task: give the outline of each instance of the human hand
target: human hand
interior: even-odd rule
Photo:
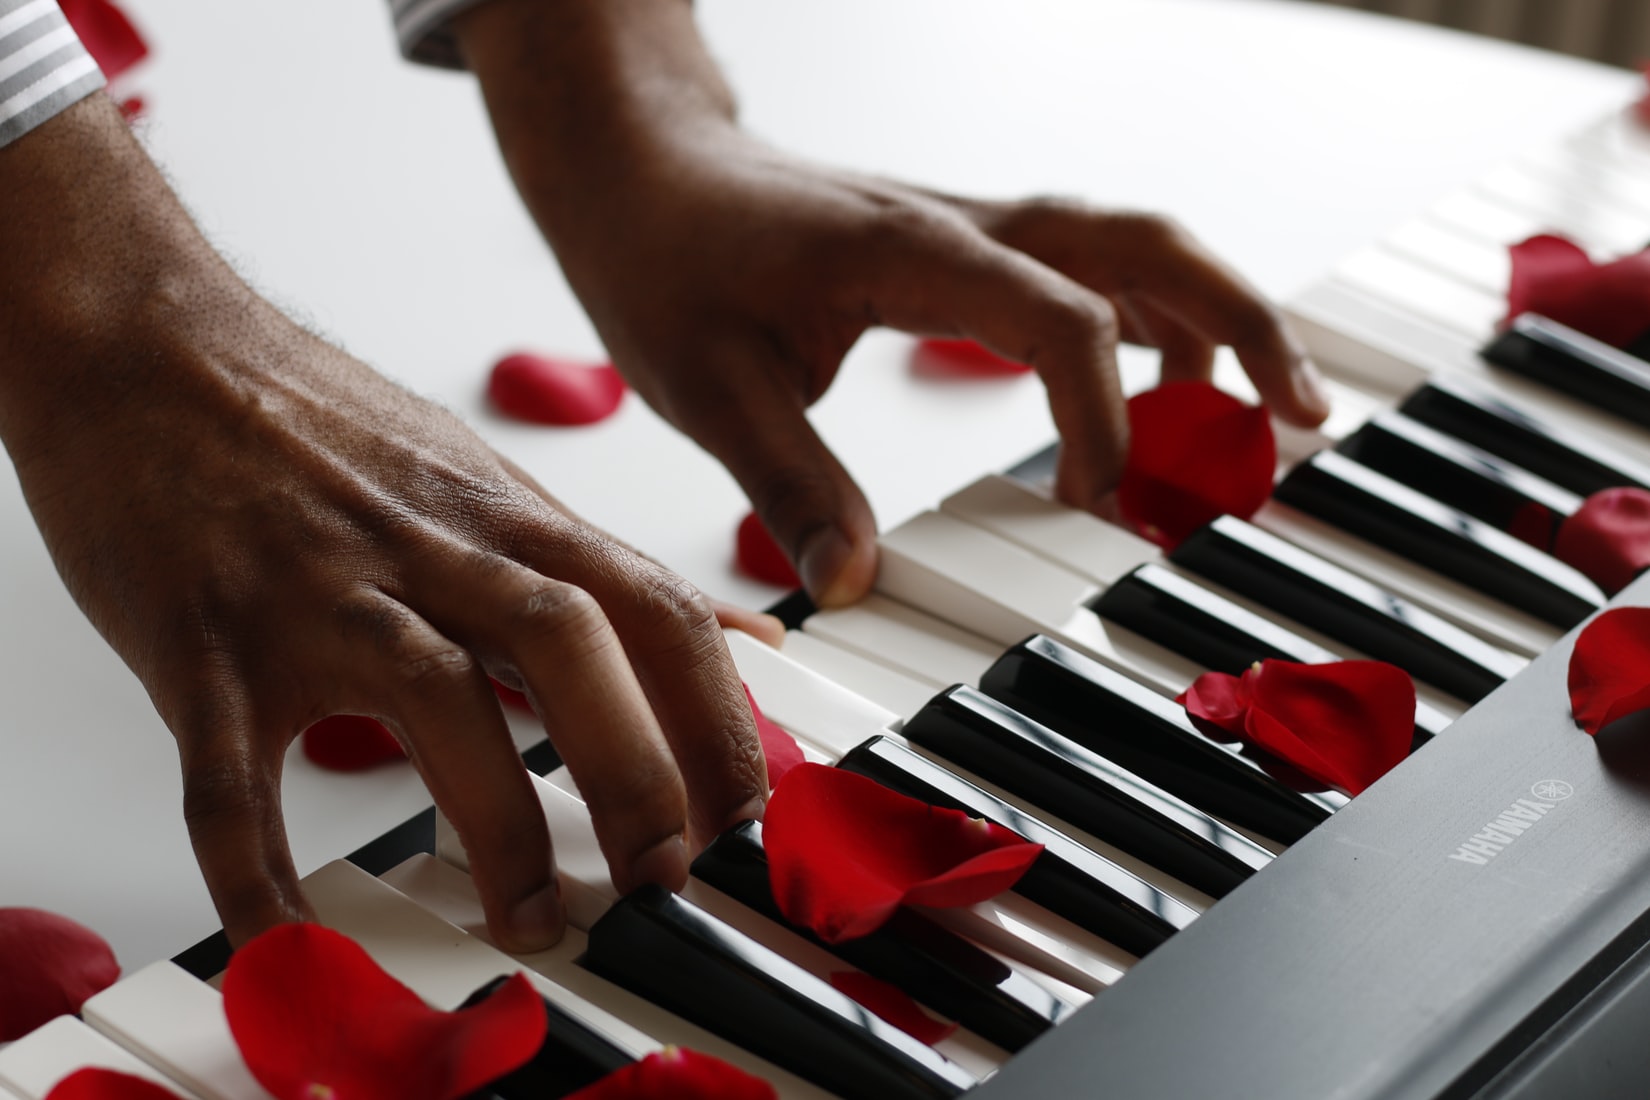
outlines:
[[[1216,346],[1231,345],[1266,403],[1286,421],[1313,426],[1329,411],[1315,374],[1272,306],[1174,223],[1154,215],[1097,210],[1061,200],[980,203],[813,164],[779,152],[736,127],[730,98],[696,37],[687,5],[647,0],[491,0],[458,25],[468,62],[481,78],[511,173],[620,369],[650,404],[729,467],[819,603],[849,603],[869,589],[875,574],[875,523],[863,493],[808,422],[804,412],[830,385],[845,353],[869,326],[886,325],[920,334],[970,337],[1040,373],[1062,441],[1055,492],[1075,507],[1104,510],[1127,450],[1127,419],[1114,359],[1118,340],[1159,347],[1165,380],[1209,377]]]
[[[233,942],[307,913],[286,841],[279,797],[284,750],[303,728],[332,713],[371,715],[393,730],[466,846],[493,934],[514,951],[544,948],[563,927],[545,821],[486,676],[524,687],[585,796],[617,887],[686,881],[689,839],[701,841],[762,810],[766,777],[753,722],[711,607],[685,582],[584,525],[452,417],[299,328],[247,290],[201,241],[105,99],[73,109],[0,153],[0,188],[23,214],[0,225],[0,431],[59,572],[88,617],[140,678],[180,747],[188,829],[211,893]]]

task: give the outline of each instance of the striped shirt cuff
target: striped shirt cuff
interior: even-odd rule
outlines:
[[[101,71],[70,28],[55,0],[0,0],[0,148],[5,146],[105,85]]]
[[[457,42],[450,29],[450,20],[460,12],[474,6],[484,0],[389,0],[402,54],[410,60],[447,68],[461,69],[464,65]]]

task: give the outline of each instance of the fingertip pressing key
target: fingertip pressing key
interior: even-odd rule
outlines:
[[[1302,358],[1292,376],[1292,384],[1295,397],[1303,409],[1315,418],[1315,422],[1320,422],[1329,415],[1331,408],[1330,398],[1320,370],[1311,359]]]
[[[552,876],[548,884],[513,906],[509,912],[507,934],[512,942],[506,946],[518,953],[529,953],[547,949],[560,941],[565,931],[566,923],[565,909],[556,877]]]

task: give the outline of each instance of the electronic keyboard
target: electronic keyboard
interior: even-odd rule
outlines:
[[[526,755],[554,835],[572,928],[556,949],[514,960],[490,946],[461,846],[432,810],[304,881],[321,920],[351,936],[430,1003],[449,1009],[486,994],[499,977],[524,968],[550,1008],[551,1038],[533,1065],[491,1087],[497,1097],[558,1096],[667,1043],[702,1049],[769,1079],[784,1097],[1161,1098],[1533,1098],[1637,1094],[1650,1085],[1650,981],[1650,718],[1636,715],[1591,738],[1570,717],[1565,674],[1575,630],[1605,605],[1650,603],[1650,579],[1609,598],[1581,573],[1508,533],[1520,521],[1556,522],[1599,488],[1650,485],[1650,363],[1532,316],[1501,327],[1507,243],[1554,229],[1605,255],[1650,243],[1650,135],[1624,112],[1489,175],[1343,264],[1288,305],[1291,320],[1329,376],[1337,411],[1320,431],[1282,430],[1276,495],[1251,519],[1217,519],[1170,552],[1051,498],[1052,450],[974,484],[884,535],[877,593],[852,608],[817,611],[794,599],[781,608],[792,631],[781,651],[735,633],[728,642],[754,697],[812,759],[1001,824],[1046,847],[1015,890],[970,909],[905,911],[874,935],[833,947],[785,923],[769,891],[761,827],[747,822],[705,849],[684,892],[614,892],[575,784],[543,744]],[[1236,672],[1268,656],[1308,662],[1372,656],[1410,671],[1419,697],[1411,756],[1355,800],[1198,729],[1172,699],[1205,670]],[[189,1096],[226,1100],[265,1096],[235,1056],[210,979],[228,956],[221,936],[133,975],[0,1054],[0,1099],[39,1098],[68,1070],[90,1064],[129,1068]],[[831,984],[844,971],[889,980],[959,1030],[930,1048],[874,1017]]]

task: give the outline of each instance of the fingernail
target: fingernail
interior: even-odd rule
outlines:
[[[1293,382],[1296,398],[1304,406],[1320,414],[1327,414],[1330,410],[1330,400],[1321,373],[1312,360],[1302,359],[1300,366],[1294,374]]]
[[[520,954],[543,950],[559,942],[565,929],[565,914],[557,882],[553,875],[550,884],[514,906],[509,913],[510,950]]]
[[[647,883],[656,883],[672,890],[678,889],[686,882],[689,872],[689,863],[685,844],[681,835],[673,835],[660,842],[643,854],[632,863],[630,870],[631,888]]]
[[[856,601],[868,588],[874,577],[863,566],[855,546],[843,531],[832,525],[819,530],[807,540],[800,552],[799,572],[807,590],[819,606],[838,606]]]

